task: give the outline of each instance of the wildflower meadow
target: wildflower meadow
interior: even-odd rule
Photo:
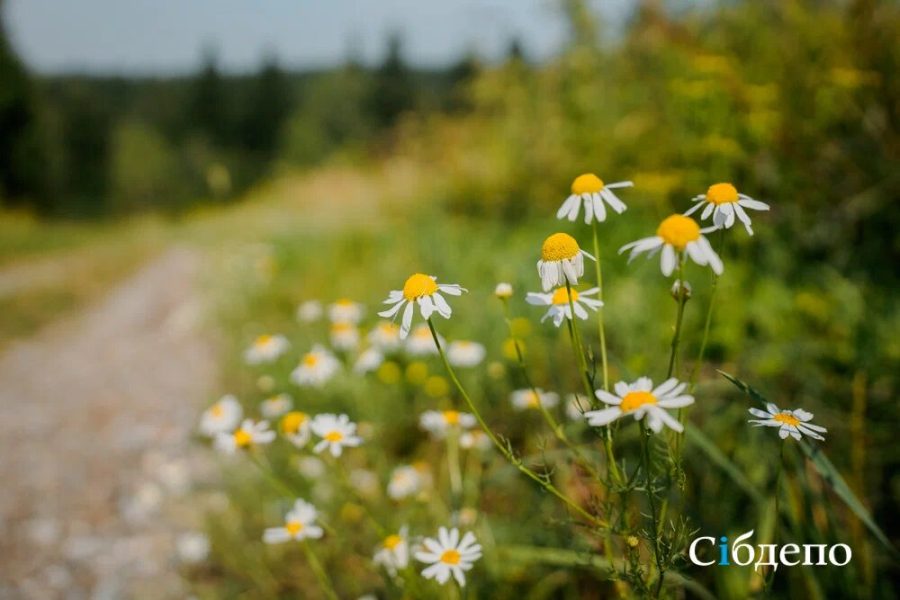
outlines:
[[[820,589],[832,576],[844,581],[860,554],[839,540],[851,521],[862,523],[869,544],[891,554],[892,546],[828,457],[829,426],[838,413],[816,417],[817,406],[789,404],[780,408],[757,391],[769,387],[752,372],[728,373],[733,366],[710,364],[707,354],[726,303],[741,299],[717,293],[734,269],[753,277],[745,255],[778,199],[757,200],[729,182],[714,183],[682,203],[682,211],[651,222],[628,209],[641,192],[630,180],[606,184],[594,173],[576,176],[569,190],[561,189],[559,210],[522,228],[476,228],[417,215],[418,225],[401,218],[380,234],[356,234],[342,241],[347,270],[328,264],[335,247],[317,245],[314,236],[278,240],[269,250],[281,269],[229,312],[232,319],[255,318],[236,329],[248,333],[232,376],[242,403],[227,395],[207,408],[200,418],[202,434],[225,455],[234,506],[211,520],[214,543],[256,554],[255,566],[234,558],[226,568],[233,578],[266,581],[271,594],[301,593],[304,597],[504,598],[527,590],[528,597],[741,597],[793,589]],[[720,539],[750,531],[750,560],[719,561]],[[308,290],[307,277],[321,278],[330,293],[273,292],[279,282],[297,279],[290,289]],[[626,319],[639,320],[644,335],[623,339]],[[815,555],[779,563],[778,547]],[[825,569],[789,573],[804,559]],[[639,232],[639,239],[621,244],[621,230]],[[730,444],[724,448],[715,440],[726,428]],[[829,539],[842,553],[826,554]]]
[[[897,599],[900,576],[900,410],[900,4],[881,0],[751,0],[598,2],[587,0],[243,2],[131,3],[0,0],[0,477],[0,599],[308,600]]]

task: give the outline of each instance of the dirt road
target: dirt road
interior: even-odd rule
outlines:
[[[209,472],[206,454],[189,443],[200,403],[210,394],[216,379],[214,355],[200,325],[201,307],[196,281],[201,259],[195,252],[177,248],[153,260],[80,315],[50,325],[30,339],[11,344],[0,356],[0,519],[0,598],[155,598],[182,597],[173,556],[174,540],[192,522],[181,501],[193,481]]]

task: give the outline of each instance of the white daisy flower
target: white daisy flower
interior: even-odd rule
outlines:
[[[338,299],[334,304],[329,305],[328,310],[329,319],[333,322],[338,323],[351,323],[355,324],[359,323],[362,318],[364,313],[364,309],[363,305],[346,298]]]
[[[558,394],[551,392],[545,392],[539,388],[535,390],[529,389],[521,389],[513,391],[510,395],[510,400],[514,408],[518,410],[535,409],[539,408],[541,405],[546,408],[553,408],[558,404],[559,400]]]
[[[271,443],[275,437],[275,432],[269,429],[269,425],[268,421],[263,420],[256,422],[250,419],[245,419],[240,426],[240,427],[231,433],[222,432],[217,434],[215,440],[215,447],[220,451],[227,454],[232,454],[241,449],[247,449],[253,446]]]
[[[664,409],[680,408],[694,403],[694,397],[683,393],[688,383],[681,383],[675,378],[670,378],[654,389],[651,378],[642,377],[630,385],[623,381],[614,384],[615,395],[599,389],[595,393],[598,399],[612,406],[607,408],[585,412],[584,416],[591,426],[604,426],[625,415],[632,414],[637,421],[647,416],[647,425],[654,433],[659,433],[665,425],[677,432],[683,431],[683,426]]]
[[[569,394],[567,397],[566,407],[565,409],[567,417],[571,420],[576,421],[581,420],[586,412],[591,410],[591,404],[589,398],[580,394]]]
[[[360,333],[355,324],[348,322],[335,322],[330,329],[330,338],[331,344],[336,350],[345,351],[353,350],[358,347],[360,340]]]
[[[529,292],[526,297],[528,304],[550,307],[540,322],[552,317],[554,325],[559,327],[565,319],[572,320],[572,311],[569,302],[569,296],[566,287],[560,287],[551,293],[539,293]],[[603,306],[603,302],[598,299],[589,297],[599,293],[599,287],[594,287],[582,292],[572,289],[572,305],[578,318],[585,320],[589,318],[589,314],[586,308],[596,311]]]
[[[419,424],[422,429],[429,432],[438,439],[445,437],[448,431],[452,429],[470,429],[476,425],[477,420],[473,414],[453,410],[437,411],[429,410],[421,414]]]
[[[696,204],[684,214],[688,216],[705,206],[699,218],[705,221],[711,214],[716,228],[730,228],[734,225],[736,216],[743,224],[748,233],[753,236],[750,218],[744,208],[767,212],[770,208],[769,205],[738,192],[736,188],[730,183],[718,183],[709,187],[707,193],[696,196],[692,199]]]
[[[220,433],[229,432],[233,431],[241,421],[243,414],[242,408],[236,397],[230,394],[224,396],[203,412],[200,422],[199,429],[202,434],[209,437],[213,437]]]
[[[332,354],[321,346],[317,345],[302,357],[299,364],[290,375],[291,381],[300,386],[309,386],[320,387],[333,377],[340,368],[340,361]]]
[[[244,359],[247,364],[252,365],[273,362],[283,355],[290,347],[288,340],[283,335],[270,335],[267,334],[258,336],[249,348],[244,351]]]
[[[323,529],[315,524],[318,514],[316,508],[311,504],[299,498],[291,510],[286,514],[284,526],[264,529],[263,541],[268,544],[273,544],[287,542],[293,540],[298,541],[306,539],[320,539],[323,535]]]
[[[427,320],[436,312],[448,320],[453,312],[442,295],[444,293],[457,297],[468,290],[456,284],[437,284],[436,277],[417,273],[407,279],[402,290],[394,290],[390,292],[388,297],[383,304],[393,304],[392,308],[378,313],[383,318],[394,318],[405,305],[402,317],[400,332],[401,339],[405,339],[409,333],[414,310],[414,304],[418,304],[422,317]]]
[[[439,353],[430,330],[427,324],[422,324],[413,329],[411,334],[406,340],[406,352],[412,356],[419,356],[436,355]],[[439,334],[438,338],[442,346],[445,347],[445,338]]]
[[[362,439],[356,435],[356,423],[351,422],[346,414],[337,415],[327,414],[320,414],[313,418],[310,427],[313,433],[322,439],[313,448],[314,452],[319,453],[327,448],[334,457],[340,457],[344,447],[355,447],[361,445]]]
[[[459,444],[460,448],[468,450],[473,449],[484,451],[491,449],[493,447],[493,443],[487,434],[482,429],[471,429],[473,430],[461,432],[459,439]]]
[[[460,541],[460,531],[456,528],[448,529],[442,526],[439,530],[437,539],[431,538],[424,538],[422,548],[415,553],[415,558],[419,561],[430,564],[420,573],[427,579],[434,579],[441,585],[447,583],[452,575],[460,586],[465,586],[465,572],[471,569],[475,562],[482,556],[481,548],[472,532],[467,532]]]
[[[545,292],[557,286],[565,286],[567,282],[572,285],[577,285],[579,277],[584,275],[584,257],[586,256],[592,260],[597,260],[585,251],[581,250],[576,240],[571,236],[565,233],[555,233],[546,238],[542,245],[541,258],[537,263],[537,267],[542,283],[542,287]]]
[[[374,347],[367,349],[361,353],[354,364],[353,371],[359,374],[363,374],[375,371],[379,368],[384,361],[384,356],[381,351]]]
[[[625,181],[606,184],[592,172],[576,177],[571,186],[571,194],[563,203],[556,215],[558,219],[567,218],[573,222],[577,219],[580,206],[584,204],[586,225],[591,223],[595,217],[598,222],[605,221],[607,214],[604,202],[610,206],[614,211],[620,214],[625,211],[627,207],[615,194],[612,190],[614,189],[634,186],[632,181]]]
[[[715,230],[715,227],[703,229],[690,217],[676,214],[668,217],[659,225],[656,236],[644,238],[625,245],[620,249],[619,254],[630,249],[629,262],[641,253],[648,252],[651,257],[661,248],[661,269],[664,276],[669,276],[675,270],[680,255],[684,253],[700,266],[710,266],[715,273],[719,275],[723,272],[723,263],[703,234]]]
[[[393,352],[399,350],[401,346],[400,330],[399,326],[390,321],[381,321],[368,333],[368,341],[374,347],[386,353]]]
[[[425,483],[425,479],[419,470],[415,466],[409,465],[402,465],[397,467],[393,470],[387,486],[387,490],[388,496],[394,500],[399,500],[416,495],[423,489]]]
[[[279,424],[279,429],[284,437],[290,441],[294,446],[300,448],[306,445],[310,437],[310,417],[307,413],[299,411],[291,411],[283,416]]]
[[[509,283],[502,282],[497,284],[494,294],[498,299],[505,300],[511,298],[513,294],[513,286]]]
[[[409,563],[410,551],[408,539],[408,528],[403,526],[398,533],[389,535],[382,541],[374,555],[373,560],[376,565],[383,566],[391,576],[395,576],[399,570],[405,569]]]
[[[450,343],[447,349],[447,358],[451,365],[457,367],[473,367],[478,365],[484,360],[486,353],[485,347],[481,344],[473,341],[459,340]]]
[[[314,300],[309,300],[302,303],[298,306],[296,315],[298,320],[304,322],[312,322],[321,318],[324,312],[321,302]]]
[[[757,426],[779,427],[779,438],[786,439],[789,435],[796,440],[801,440],[802,434],[820,441],[825,439],[820,433],[826,433],[828,429],[809,423],[814,415],[802,409],[786,410],[782,411],[774,403],[766,403],[767,411],[754,408],[749,408],[750,413],[760,419],[750,419],[749,422]]]
[[[269,419],[274,419],[286,413],[291,409],[293,401],[290,395],[286,393],[281,393],[262,401],[260,410],[262,415]]]

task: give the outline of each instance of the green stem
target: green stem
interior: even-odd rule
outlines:
[[[689,378],[689,393],[692,392],[696,384],[696,379],[704,358],[707,345],[713,315],[717,289],[720,277],[713,272],[713,277],[710,292],[710,297],[705,320],[703,336],[696,361],[692,368]],[[716,252],[720,255],[724,242],[724,230],[720,228],[718,236]]]
[[[666,379],[672,378],[675,369],[680,341],[684,310],[687,298],[685,294],[679,293],[677,314],[675,328],[671,344],[671,350]],[[677,257],[678,263],[678,270],[677,275],[680,286],[684,286],[683,269],[684,258],[683,253],[679,252]]]
[[[578,330],[575,324],[574,316],[575,316],[571,285],[567,279],[566,288],[571,317],[566,319],[571,342],[573,346],[573,350],[578,357],[583,383],[588,400],[593,404],[596,399],[592,383],[589,377],[585,355]],[[624,480],[618,468],[614,453],[610,428],[608,426],[603,428],[604,449],[606,456],[608,468],[615,482],[621,486]]]
[[[304,539],[303,544],[307,559],[325,595],[331,600],[339,600],[339,597],[334,588],[333,584],[312,549],[308,542]]]
[[[656,506],[656,502],[652,487],[652,476],[650,454],[649,450],[650,440],[650,435],[643,420],[639,422],[642,441],[642,459],[646,482],[646,490],[650,511],[652,527],[652,542],[655,560],[658,572],[658,579],[654,597],[658,597],[662,588],[665,571],[662,562],[659,550],[659,527]]]
[[[598,330],[600,345],[603,382],[603,389],[608,392],[609,388],[608,365],[604,321],[604,306],[600,306],[597,311],[598,317]],[[598,223],[595,218],[593,221],[593,242],[595,258],[595,267],[598,290],[598,300],[603,301],[603,289],[598,230]]]
[[[556,497],[585,519],[601,528],[608,528],[608,523],[604,520],[591,514],[563,493],[551,482],[526,466],[512,454],[511,450],[502,443],[487,424],[459,379],[447,358],[432,320],[428,318],[427,322],[442,361],[453,383],[486,434],[501,454],[522,473]]]
[[[773,535],[772,543],[778,543],[778,534],[780,518],[779,509],[779,504],[782,478],[785,464],[785,451],[786,441],[782,440],[780,446],[780,453],[779,464],[776,479],[774,494],[774,512]],[[773,569],[766,578],[765,585],[765,590],[769,590],[774,580],[775,571]]]
[[[574,453],[582,466],[595,478],[599,480],[599,474],[593,467],[577,446],[573,444],[565,433],[564,429],[553,416],[541,400],[541,396],[529,375],[519,340],[515,334],[511,321],[507,299],[501,299],[504,310],[504,315],[511,338],[513,342],[519,368],[528,387],[536,399],[540,412],[558,440]]]

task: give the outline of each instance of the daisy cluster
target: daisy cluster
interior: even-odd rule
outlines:
[[[454,304],[469,290],[425,272],[414,272],[388,292],[376,320],[368,323],[365,305],[346,298],[327,304],[309,299],[297,306],[296,319],[311,329],[324,322],[326,334],[287,364],[296,345],[285,334],[259,334],[242,354],[251,369],[266,369],[268,365],[293,365],[286,378],[303,395],[315,395],[334,382],[369,379],[410,392],[408,422],[414,420],[430,445],[409,444],[396,463],[386,453],[373,460],[383,475],[365,466],[362,451],[347,452],[379,434],[367,424],[356,424],[346,413],[301,411],[289,392],[268,393],[258,404],[259,419],[246,418],[244,406],[233,395],[224,396],[203,412],[198,431],[226,454],[245,452],[278,443],[294,455],[296,468],[305,479],[320,480],[330,473],[355,495],[352,506],[383,500],[391,510],[393,527],[374,526],[381,536],[370,562],[402,588],[415,576],[461,587],[483,554],[475,532],[465,530],[477,522],[477,512],[466,504],[466,491],[483,483],[461,480],[483,470],[502,454],[537,484],[547,481],[514,456],[511,443],[491,429],[461,382],[457,370],[475,370],[486,361],[489,349],[474,340],[446,340],[437,329],[454,316]],[[507,311],[513,351],[504,354],[517,361],[524,374],[505,389],[496,384],[484,394],[486,401],[506,397],[514,420],[546,419],[560,443],[570,444],[566,431],[599,428],[610,446],[615,424],[639,423],[643,443],[668,428],[674,438],[685,431],[684,409],[694,404],[693,381],[681,381],[671,363],[668,376],[654,380],[645,375],[607,383],[605,345],[603,349],[604,387],[588,364],[596,355],[578,350],[584,389],[566,390],[554,379],[555,392],[536,386],[528,375],[523,351]],[[678,276],[671,291],[682,307],[692,290],[684,276],[688,263],[707,268],[717,277],[724,273],[723,259],[706,236],[732,228],[739,221],[752,236],[749,211],[767,211],[769,206],[737,191],[732,184],[718,183],[693,198],[693,205],[683,214],[671,214],[659,223],[654,234],[622,246],[619,254],[657,256],[664,277]],[[524,293],[525,303],[542,308],[540,322],[567,329],[575,349],[579,348],[578,322],[598,318],[602,341],[603,288],[598,267],[596,282],[585,284],[586,266],[597,260],[570,233],[556,232],[544,238],[536,265],[535,290]],[[585,223],[595,228],[628,211],[619,195],[634,184],[630,181],[607,183],[592,173],[577,177],[556,215],[560,220]],[[329,522],[336,516],[318,509],[334,495],[312,488],[310,500],[293,498],[282,507],[283,521],[260,532],[266,544],[309,543],[339,534]],[[765,410],[750,409],[753,425],[777,428],[781,439],[823,439],[824,428],[811,423],[812,414],[802,409],[782,410],[770,403]],[[430,503],[430,515],[439,509],[442,482],[451,490],[447,501],[449,520],[424,527],[435,536],[411,536],[405,508]],[[507,310],[517,292],[510,283],[499,283],[493,292]],[[504,363],[491,363],[486,371],[498,380],[505,377]],[[275,376],[263,375],[267,392],[275,392]],[[573,505],[554,485],[546,483],[547,490]],[[418,460],[413,451],[425,450],[428,460]],[[444,364],[440,375],[432,369],[438,359]],[[556,418],[562,414],[571,421],[560,426]],[[651,482],[650,465],[644,465],[644,477]]]

